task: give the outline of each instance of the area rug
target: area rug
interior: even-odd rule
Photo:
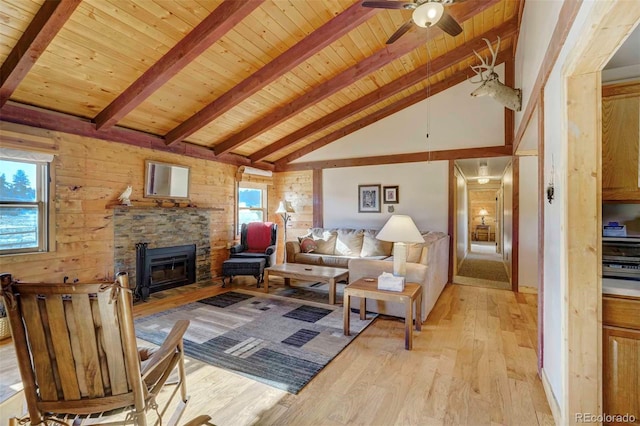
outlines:
[[[290,286],[285,286],[283,280],[271,280],[268,293],[284,297],[319,303],[328,304],[329,296],[329,284],[321,282],[294,280]],[[342,304],[344,289],[347,284],[343,282],[336,284],[336,304]]]
[[[357,313],[351,312],[350,336],[343,336],[343,306],[322,305],[272,296],[260,296],[240,291],[232,291],[139,319],[135,323],[137,338],[159,345],[178,319],[189,319],[191,323],[184,337],[185,354],[206,363],[229,370],[288,392],[296,394],[358,335],[375,317],[370,315],[368,320],[361,321]]]

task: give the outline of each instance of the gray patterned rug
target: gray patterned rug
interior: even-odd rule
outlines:
[[[232,371],[283,390],[296,394],[354,339],[356,335],[372,322],[373,318],[362,322],[357,313],[351,312],[351,336],[343,336],[343,306],[320,305],[309,302],[254,295],[239,291],[226,293],[135,320],[137,338],[159,345],[177,319],[187,319],[191,322],[184,339],[185,353],[189,356],[209,364]]]

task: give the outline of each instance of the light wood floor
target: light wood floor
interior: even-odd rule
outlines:
[[[243,377],[193,360],[187,362],[189,394],[192,398],[183,419],[190,419],[201,414],[209,414],[216,425],[337,425],[356,424],[375,425],[520,425],[553,424],[553,419],[536,368],[536,295],[512,293],[508,291],[448,284],[422,329],[414,335],[414,350],[404,351],[404,321],[387,317],[378,319],[362,333],[296,396]],[[151,300],[134,308],[136,315],[144,315],[224,291],[218,286],[197,289]]]

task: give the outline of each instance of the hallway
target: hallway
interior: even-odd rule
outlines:
[[[457,274],[454,278],[454,283],[458,284],[480,286],[484,287],[510,290],[511,286],[504,264],[500,255],[496,253],[496,247],[494,242],[481,242],[475,241],[471,243],[471,249],[465,258],[460,267]]]

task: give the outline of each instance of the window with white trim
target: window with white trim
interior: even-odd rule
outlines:
[[[267,218],[267,189],[266,185],[247,182],[238,182],[237,205],[238,218],[237,225],[237,232],[239,235],[242,223],[259,222],[264,222]]]
[[[0,154],[0,255],[40,252],[49,251],[49,195],[50,165],[54,156],[47,154],[25,152],[9,149],[1,149]]]

